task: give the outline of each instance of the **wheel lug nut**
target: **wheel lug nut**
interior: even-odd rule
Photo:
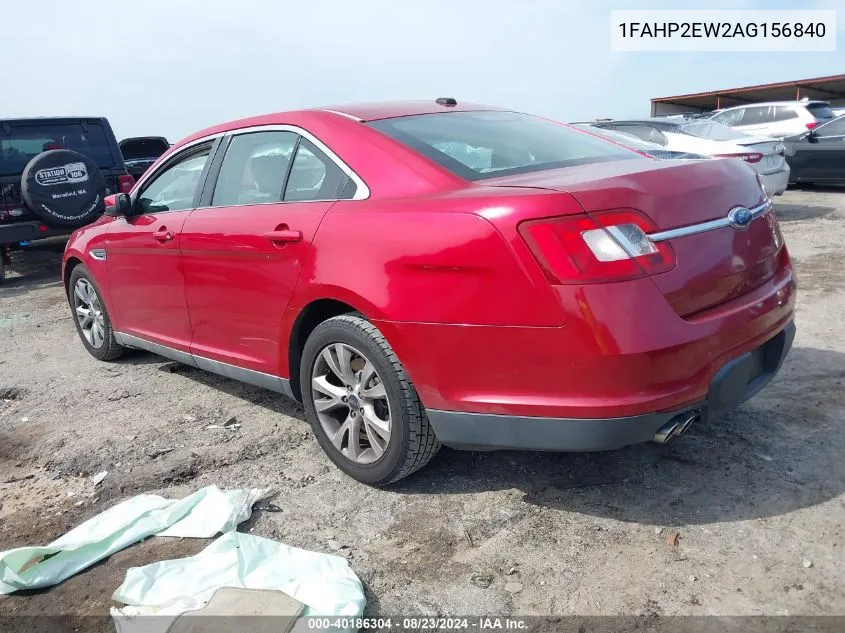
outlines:
[[[361,406],[359,410],[362,415],[364,412],[364,408],[362,407]]]
[[[349,400],[348,399],[346,396],[343,396],[341,399],[342,402],[345,403]]]
[[[352,391],[352,386],[348,385],[346,387],[347,391]]]

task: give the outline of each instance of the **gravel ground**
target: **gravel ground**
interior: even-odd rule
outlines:
[[[46,250],[16,258],[13,277],[0,289],[0,549],[46,543],[117,501],[144,491],[178,497],[205,485],[275,487],[280,513],[257,512],[241,529],[308,549],[331,552],[328,540],[336,540],[367,588],[367,615],[448,614],[660,615],[845,615],[845,322],[845,191],[813,189],[788,192],[775,203],[797,269],[800,288],[796,345],[775,382],[734,413],[693,429],[679,441],[665,446],[641,445],[599,454],[466,453],[443,449],[425,470],[385,491],[358,484],[333,468],[312,437],[300,406],[277,395],[138,352],[111,364],[97,362],[85,352],[76,335],[58,277],[60,254]],[[128,549],[52,590],[0,598],[0,614],[105,614],[127,567],[198,552],[207,541],[153,539]],[[238,430],[205,429],[234,416],[242,423]],[[109,476],[95,488],[88,478],[105,469]],[[84,627],[110,630],[110,623],[97,621]],[[157,458],[147,456],[155,449],[173,449]]]

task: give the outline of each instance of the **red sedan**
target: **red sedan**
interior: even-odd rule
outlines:
[[[427,463],[442,444],[458,448],[593,451],[679,436],[691,423],[736,406],[762,388],[778,370],[792,343],[795,288],[791,263],[774,213],[754,171],[737,160],[657,161],[578,129],[523,114],[441,99],[429,102],[371,104],[273,114],[215,126],[177,143],[146,172],[130,193],[109,197],[107,215],[74,233],[64,255],[64,281],[83,346],[99,360],[113,360],[127,348],[138,348],[302,400],[317,439],[330,458],[349,475],[368,484],[386,484],[408,475]]]

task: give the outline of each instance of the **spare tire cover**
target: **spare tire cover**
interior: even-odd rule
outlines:
[[[103,213],[106,189],[105,180],[99,169],[88,157],[70,150],[58,149],[43,152],[32,159],[25,168],[22,175],[21,192],[24,200],[31,212],[47,223],[63,226],[83,226]]]

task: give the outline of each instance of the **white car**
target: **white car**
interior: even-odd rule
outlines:
[[[646,142],[657,144],[670,151],[704,155],[716,158],[737,158],[743,160],[756,170],[769,196],[780,196],[786,189],[789,178],[790,169],[785,159],[785,147],[782,141],[766,137],[745,135],[711,120],[697,119],[683,121],[661,118],[655,119],[597,122],[593,126],[632,135]]]
[[[835,117],[828,103],[823,101],[788,101],[744,105],[725,109],[712,116],[710,120],[720,123],[743,133],[778,138],[782,138],[803,133]]]

